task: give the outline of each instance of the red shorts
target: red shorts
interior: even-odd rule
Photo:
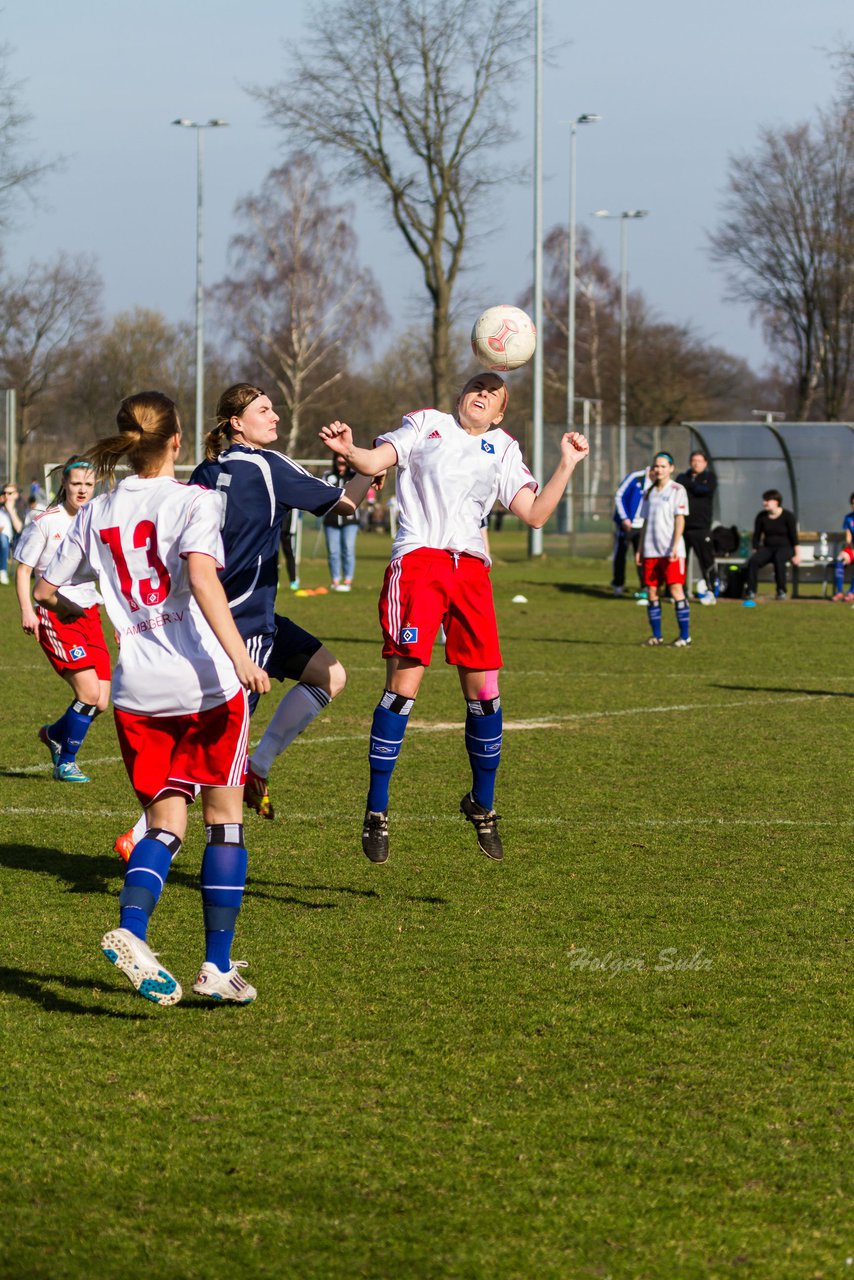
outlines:
[[[392,560],[387,569],[379,601],[379,614],[384,640],[383,657],[401,656],[413,658],[425,666],[430,666],[433,646],[440,625],[444,625],[446,663],[479,671],[499,669],[502,663],[488,566],[479,557],[433,549],[419,549]]]
[[[854,560],[854,547],[850,546],[844,546],[840,551],[838,557],[844,564],[851,564]]]
[[[111,677],[110,655],[103,636],[99,606],[94,605],[89,607],[81,618],[69,623],[61,622],[55,614],[40,606],[37,611],[39,622],[39,643],[55,670],[60,674],[66,671],[93,668],[99,680],[109,681]]]
[[[142,806],[146,807],[165,790],[183,792],[192,802],[195,786],[238,787],[243,785],[246,776],[249,723],[248,701],[242,688],[231,700],[198,713],[175,716],[149,716],[114,708],[117,733],[123,759],[132,785]]]
[[[667,557],[642,558],[642,570],[643,582],[646,587],[662,587],[672,585],[684,585],[686,578],[686,560],[682,558],[673,560]]]

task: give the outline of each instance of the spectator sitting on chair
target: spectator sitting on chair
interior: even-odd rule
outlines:
[[[846,565],[854,565],[854,510],[850,510],[843,519],[842,527],[844,538],[843,544],[834,562],[834,590],[833,601],[854,601],[854,569],[852,569],[851,587],[848,593],[844,593],[844,582]],[[850,498],[850,503],[854,506],[854,492]]]
[[[751,600],[755,597],[760,569],[769,563],[773,563],[777,599],[784,599],[786,595],[786,565],[789,561],[796,566],[800,561],[797,524],[794,514],[782,506],[782,495],[777,489],[769,489],[762,494],[763,509],[756,517],[752,542],[753,551],[747,562],[747,584],[746,599]]]
[[[691,453],[688,471],[678,475],[675,481],[683,486],[688,494],[690,507],[685,526],[684,537],[688,553],[694,552],[700,568],[700,575],[706,585],[706,590],[700,592],[702,604],[714,604],[718,593],[718,583],[715,565],[715,553],[711,536],[713,498],[717,487],[717,478],[709,466],[705,453],[698,449]]]

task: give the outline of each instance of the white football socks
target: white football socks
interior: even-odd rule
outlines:
[[[266,779],[274,761],[309,725],[331,701],[329,694],[319,687],[300,683],[289,690],[276,709],[271,720],[250,760],[252,771]]]

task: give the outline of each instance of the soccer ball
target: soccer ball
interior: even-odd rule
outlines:
[[[497,372],[513,370],[526,363],[532,356],[536,347],[536,329],[529,316],[522,310],[514,306],[503,304],[487,309],[474,324],[471,335],[471,346],[476,359],[482,366]]]

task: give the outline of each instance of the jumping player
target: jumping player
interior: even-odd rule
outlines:
[[[63,590],[64,598],[78,605],[82,612],[76,620],[64,622],[41,606],[34,610],[30,594],[32,576],[39,580],[79,511],[92,497],[95,481],[92,462],[73,454],[62,468],[61,486],[54,504],[33,519],[22,531],[15,553],[18,564],[15,583],[24,632],[35,637],[55,671],[67,682],[73,692],[72,702],[57,720],[40,728],[37,737],[50,751],[55,781],[85,783],[91,780],[77,765],[77,755],[94,718],[109,706],[110,686],[110,657],[103,635],[97,590],[92,582],[70,583]]]
[[[636,559],[642,570],[644,584],[648,590],[648,615],[652,633],[643,644],[651,647],[663,645],[659,592],[668,586],[674,600],[679,636],[672,642],[672,647],[683,648],[691,645],[689,604],[685,596],[686,558],[684,527],[689,508],[687,493],[683,486],[672,480],[674,461],[669,453],[661,452],[655,456],[651,472],[653,482],[646,492],[640,510],[640,516],[644,523]]]
[[[118,460],[126,456],[134,474],[83,508],[34,592],[38,603],[60,611],[66,606],[57,591],[67,582],[84,578],[99,580],[108,613],[120,636],[120,652],[114,673],[112,693],[121,752],[134,790],[146,811],[147,830],[129,859],[120,900],[120,922],[101,941],[104,954],[145,998],[162,1005],[175,1004],[183,994],[177,981],[158,961],[146,942],[148,923],[187,828],[187,806],[200,787],[207,841],[200,871],[207,954],[192,990],[216,1000],[248,1004],[258,993],[239,974],[244,962],[232,962],[230,950],[245,885],[247,856],[243,841],[242,794],[248,733],[247,690],[256,695],[269,689],[268,675],[251,660],[231,616],[217,572],[224,562],[219,527],[221,508],[214,494],[176,482],[174,465],[180,449],[180,422],[173,402],[160,392],[145,392],[125,399],[117,415],[119,434],[99,442],[89,453],[98,480],[112,481]]]
[[[398,529],[379,602],[386,673],[385,689],[373,717],[369,751],[370,783],[362,835],[363,852],[375,864],[387,861],[389,849],[387,814],[390,782],[408,722],[439,628],[444,622],[446,663],[456,666],[467,707],[465,738],[472,771],[472,789],[461,798],[460,811],[474,825],[480,850],[495,861],[504,857],[494,805],[495,780],[500,758],[502,721],[497,672],[502,666],[489,573],[490,563],[481,528],[497,499],[527,525],[540,529],[555,509],[576,466],[590,452],[585,436],[573,431],[562,436],[559,464],[539,494],[516,441],[501,428],[509,397],[503,380],[494,373],[482,373],[469,380],[460,392],[454,415],[428,408],[405,415],[400,428],[380,435],[372,449],[355,447],[350,426],[337,420],[320,431],[325,444],[364,477],[397,465]]]
[[[320,640],[274,611],[278,582],[278,553],[282,527],[295,509],[321,516],[332,511],[352,515],[369,489],[372,477],[355,476],[341,490],[313,476],[285,455],[268,447],[276,441],[278,417],[268,396],[259,388],[242,382],[227,389],[217,405],[217,425],[206,437],[206,459],[192,474],[190,483],[219,491],[225,504],[222,532],[226,563],[221,578],[234,619],[253,659],[276,680],[290,679],[296,682],[281,700],[250,760],[244,797],[246,804],[267,819],[275,816],[267,785],[273,762],[346,686],[346,670]],[[250,708],[253,712],[257,699],[250,698]]]

